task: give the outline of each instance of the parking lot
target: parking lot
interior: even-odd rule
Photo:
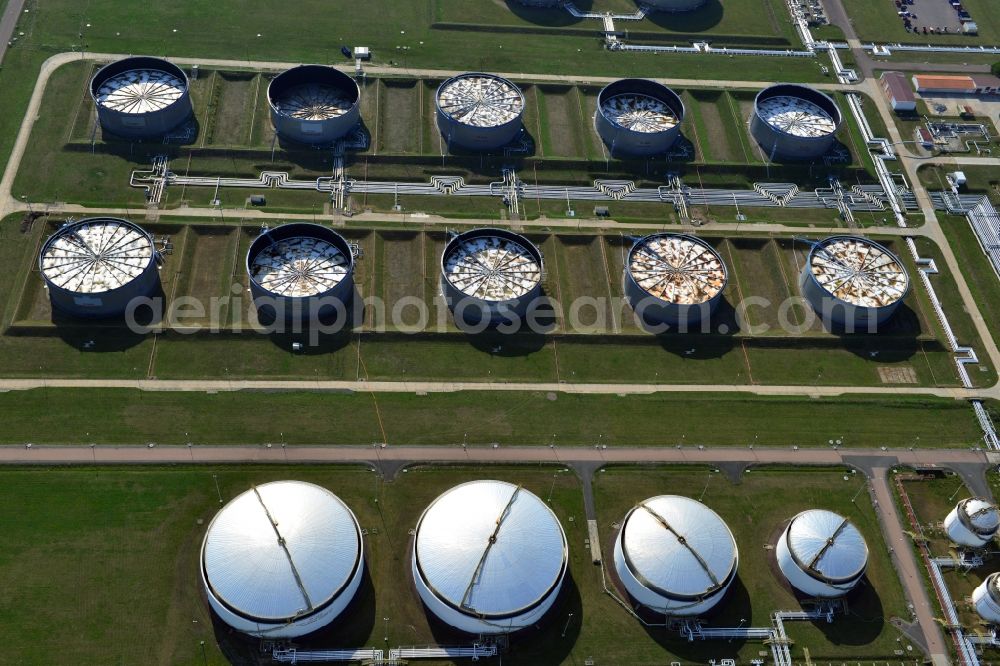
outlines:
[[[922,34],[960,34],[962,30],[962,21],[956,8],[947,0],[912,0],[908,2],[904,0],[895,0],[898,12],[905,12],[905,15],[900,15],[900,19],[909,30]]]

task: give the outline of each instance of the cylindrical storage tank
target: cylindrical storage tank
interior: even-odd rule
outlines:
[[[268,86],[267,92],[272,122],[276,132],[281,139],[308,144],[325,144],[334,142],[354,129],[360,121],[360,89],[356,81],[348,75],[332,67],[320,65],[302,65],[284,71],[273,79]]]
[[[868,560],[868,548],[862,535],[849,520],[831,511],[817,509],[801,512],[793,518],[779,539],[775,550],[779,569],[791,585],[800,592],[810,597],[831,598],[843,596],[852,590],[865,573]]]
[[[254,487],[238,496],[221,509],[209,525],[201,549],[201,573],[203,585],[211,608],[228,626],[251,635],[276,639],[302,636],[327,626],[349,605],[359,588],[364,568],[362,533],[353,512],[335,495],[325,488],[309,483],[294,481],[277,481]]]
[[[909,277],[901,261],[884,246],[866,238],[854,236],[835,236],[816,243],[809,253],[799,280],[803,296],[824,320],[852,331],[874,331],[894,314],[909,290]]]
[[[648,79],[630,78],[616,81],[608,85],[599,93],[595,122],[597,132],[612,154],[643,156],[658,154],[668,151],[678,139],[685,112],[685,107],[680,97],[668,87]]]
[[[705,4],[706,0],[642,0],[638,4],[644,5],[658,11],[681,12],[694,10],[699,8]]]
[[[478,228],[456,235],[445,247],[441,257],[442,291],[459,324],[476,325],[485,322],[492,324],[522,320],[542,291],[543,258],[539,249],[524,236],[507,230],[494,228]]]
[[[657,613],[673,616],[696,616],[708,612],[721,601],[736,575],[738,563],[738,549],[730,529],[718,515],[700,502],[683,496],[663,495],[645,500],[629,511],[624,520],[614,547],[614,561],[617,574],[627,592],[636,602]]]
[[[43,244],[39,257],[39,268],[48,290],[52,308],[70,316],[94,318],[118,317],[126,313],[136,300],[151,297],[159,291],[160,285],[157,256],[153,239],[144,229],[125,219],[106,217],[85,218],[62,226]]]
[[[841,112],[832,98],[822,92],[806,86],[794,84],[777,84],[760,91],[756,97],[749,130],[768,158],[775,157],[804,160],[817,158],[827,153],[836,141],[836,134],[843,120]]]
[[[455,629],[472,634],[509,633],[537,623],[552,606],[562,586],[568,568],[568,549],[564,531],[551,509],[535,495],[519,486],[500,481],[484,480],[465,483],[446,491],[425,510],[417,524],[412,556],[412,573],[421,600],[438,619]]]
[[[949,513],[944,522],[944,528],[950,540],[958,545],[970,548],[983,548],[992,541],[1000,528],[1000,513],[995,505],[982,498],[968,498],[960,501],[953,510]]]
[[[502,77],[488,73],[472,72],[455,76],[444,81],[436,91],[437,125],[448,145],[478,151],[494,150],[508,144],[516,138],[522,129],[522,118],[525,106],[524,94],[514,83]]]
[[[983,620],[991,624],[1000,624],[1000,573],[996,572],[991,574],[973,591],[972,600],[977,612]]]
[[[161,58],[139,56],[121,59],[105,66],[95,74],[90,83],[90,92],[96,106],[97,116],[102,128],[109,133],[131,139],[158,139],[188,119],[193,113],[188,78],[181,68]]]
[[[250,245],[246,261],[251,293],[258,311],[266,317],[290,319],[318,319],[346,313],[354,293],[354,258],[352,248],[342,236],[331,229],[317,224],[305,223],[291,223],[269,229],[263,233]]]
[[[629,252],[624,275],[624,289],[634,311],[647,322],[677,328],[684,332],[711,316],[721,301],[728,278],[727,269],[720,255],[707,242],[690,235],[658,233],[637,240]]]

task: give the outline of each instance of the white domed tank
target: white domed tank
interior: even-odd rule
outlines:
[[[254,487],[232,500],[217,514],[208,527],[201,550],[201,575],[210,606],[227,625],[253,636],[271,638],[291,638],[313,632],[326,626],[345,610],[358,590],[364,570],[362,534],[354,514],[335,494],[317,485],[295,481],[277,481]]]
[[[970,548],[982,548],[992,541],[1000,527],[1000,513],[995,505],[982,498],[968,498],[960,501],[944,520],[944,527],[949,539],[958,545]]]
[[[987,622],[993,624],[1000,624],[1000,573],[996,572],[991,574],[973,591],[972,600],[977,613]]]
[[[624,520],[614,547],[614,559],[616,571],[626,590],[636,602],[658,613],[675,616],[694,616],[704,614],[718,604],[735,578],[738,562],[738,549],[730,529],[718,514],[698,501],[683,496],[663,495],[645,500],[629,511]]]
[[[852,590],[864,575],[868,560],[868,549],[863,536],[849,520],[831,511],[817,509],[804,511],[793,517],[778,541],[776,548],[777,561],[781,571],[791,585],[804,594],[812,597],[833,598],[843,596]]]
[[[494,634],[509,633],[534,624],[551,608],[561,589],[568,567],[568,549],[564,531],[551,509],[535,495],[519,486],[502,481],[484,480],[461,484],[442,494],[425,510],[417,525],[412,556],[412,573],[421,600],[438,619],[456,629],[472,634]]]

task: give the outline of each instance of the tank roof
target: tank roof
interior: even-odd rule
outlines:
[[[628,269],[636,283],[649,294],[667,302],[681,304],[697,304],[709,301],[724,289],[727,281],[726,268],[717,252],[705,242],[692,236],[668,234],[655,234],[639,240],[630,252]]]
[[[801,512],[792,519],[786,532],[787,544],[792,557],[800,569],[814,578],[827,582],[840,583],[852,580],[862,575],[867,565],[868,549],[863,536],[849,520],[831,511],[816,509]]]
[[[828,293],[845,302],[864,307],[884,307],[902,299],[907,292],[909,283],[908,275],[899,260],[887,249],[877,243],[864,238],[843,236],[829,238],[815,245],[809,256],[809,268],[817,283]]]
[[[500,302],[518,298],[532,291],[541,282],[541,268],[537,252],[525,238],[522,243],[507,235],[491,235],[487,233],[459,236],[446,248],[443,264],[445,278],[459,291],[469,296],[489,301]]]
[[[437,104],[443,113],[462,124],[483,128],[502,126],[518,118],[524,110],[524,98],[518,87],[510,81],[496,75],[481,73],[469,73],[454,77],[442,83],[437,92]]]
[[[183,96],[187,89],[187,82],[171,72],[153,68],[128,69],[102,81],[97,87],[94,97],[98,105],[126,114],[143,114],[158,111],[171,105]]]
[[[426,509],[417,526],[414,549],[417,566],[426,585],[443,602],[460,612],[480,617],[499,618],[516,616],[541,604],[560,583],[567,567],[567,544],[563,530],[552,510],[535,495],[519,486],[501,481],[484,480],[462,484],[443,493]]]
[[[645,586],[669,598],[678,599],[693,599],[706,596],[724,588],[735,573],[738,556],[737,546],[730,530],[718,514],[698,501],[683,496],[663,495],[648,499],[633,508],[627,516],[622,527],[622,549],[628,566],[637,580],[642,581]]]
[[[49,283],[72,292],[90,294],[106,292],[122,287],[140,276],[154,259],[154,250],[151,237],[142,229],[129,221],[113,218],[89,218],[65,225],[54,234],[43,246],[39,260],[41,273]]]
[[[217,600],[234,612],[253,620],[279,622],[292,621],[317,612],[337,598],[346,587],[361,564],[362,552],[361,534],[355,516],[345,504],[330,491],[314,484],[296,481],[277,481],[257,486],[239,495],[220,510],[208,527],[202,547],[202,567],[206,583]]]
[[[351,261],[340,248],[321,238],[306,236],[294,236],[278,240],[261,250],[250,262],[250,269],[253,279],[263,288],[276,295],[291,297],[307,297],[324,293],[343,281],[350,271]]]

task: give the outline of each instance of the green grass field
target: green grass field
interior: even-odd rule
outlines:
[[[691,645],[656,629],[646,630],[602,590],[600,571],[590,563],[582,490],[575,477],[557,467],[414,468],[385,483],[369,470],[341,467],[180,467],[168,468],[0,469],[0,497],[9,510],[5,522],[9,543],[0,556],[6,658],[18,664],[52,664],[53,646],[59,646],[59,659],[74,663],[132,663],[183,665],[264,663],[257,641],[242,639],[214,623],[200,587],[197,558],[205,527],[223,501],[265,481],[292,478],[328,486],[351,507],[364,530],[368,573],[356,602],[338,622],[303,645],[319,648],[463,643],[463,639],[432,627],[407,577],[411,530],[424,507],[442,491],[465,480],[492,478],[516,482],[550,502],[567,535],[571,561],[565,591],[540,630],[516,637],[502,662],[514,664],[578,664],[591,657],[598,663],[664,663],[702,664],[724,652],[754,657],[766,645],[729,643]],[[859,485],[855,477],[844,483],[841,471],[752,471],[737,485],[700,467],[645,470],[612,469],[597,476],[596,502],[602,539],[610,544],[612,525],[635,502],[665,489],[698,497],[710,479],[704,500],[730,523],[741,550],[740,577],[722,604],[718,622],[744,616],[765,627],[769,611],[796,606],[791,596],[775,579],[760,544],[773,540],[773,532],[799,508],[820,505],[846,514],[865,532],[872,554],[866,587],[854,598],[852,615],[832,625],[789,625],[796,655],[806,646],[815,658],[891,657],[896,633],[886,619],[905,612],[898,581],[891,572],[867,496],[849,502]],[[808,475],[810,485],[787,484],[791,473],[797,481]],[[876,604],[881,606],[878,618],[870,617]],[[744,513],[747,505],[754,507],[753,517]]]
[[[675,445],[744,446],[751,444],[782,446],[827,446],[829,440],[842,439],[844,447],[964,447],[979,445],[982,435],[972,410],[965,402],[948,399],[850,395],[840,398],[759,397],[728,393],[667,393],[644,396],[586,395],[556,393],[470,391],[421,395],[400,393],[268,392],[144,392],[128,389],[38,389],[0,394],[0,407],[7,417],[0,438],[3,443],[100,444],[254,444],[285,441],[290,444],[369,444],[388,440],[389,445],[438,445],[459,444],[546,445],[557,435],[559,444],[588,446],[599,439],[610,446],[671,446]],[[939,423],[949,423],[947,431],[940,430]]]
[[[1000,282],[992,265],[983,251],[979,240],[966,219],[958,217],[941,217],[942,225],[951,247],[962,267],[962,271],[982,316],[986,321],[993,322],[1000,320]],[[994,339],[1000,344],[1000,333],[994,331]]]
[[[970,36],[951,33],[943,35],[924,35],[906,31],[901,20],[897,15],[895,4],[890,0],[842,0],[858,35],[863,40],[874,40],[879,43],[907,43],[939,45],[983,45],[992,46],[1000,43],[1000,19],[991,0],[963,0],[962,4],[972,16],[979,29],[978,35]],[[921,26],[926,25],[920,19],[920,6],[910,9],[919,15],[914,25]]]

